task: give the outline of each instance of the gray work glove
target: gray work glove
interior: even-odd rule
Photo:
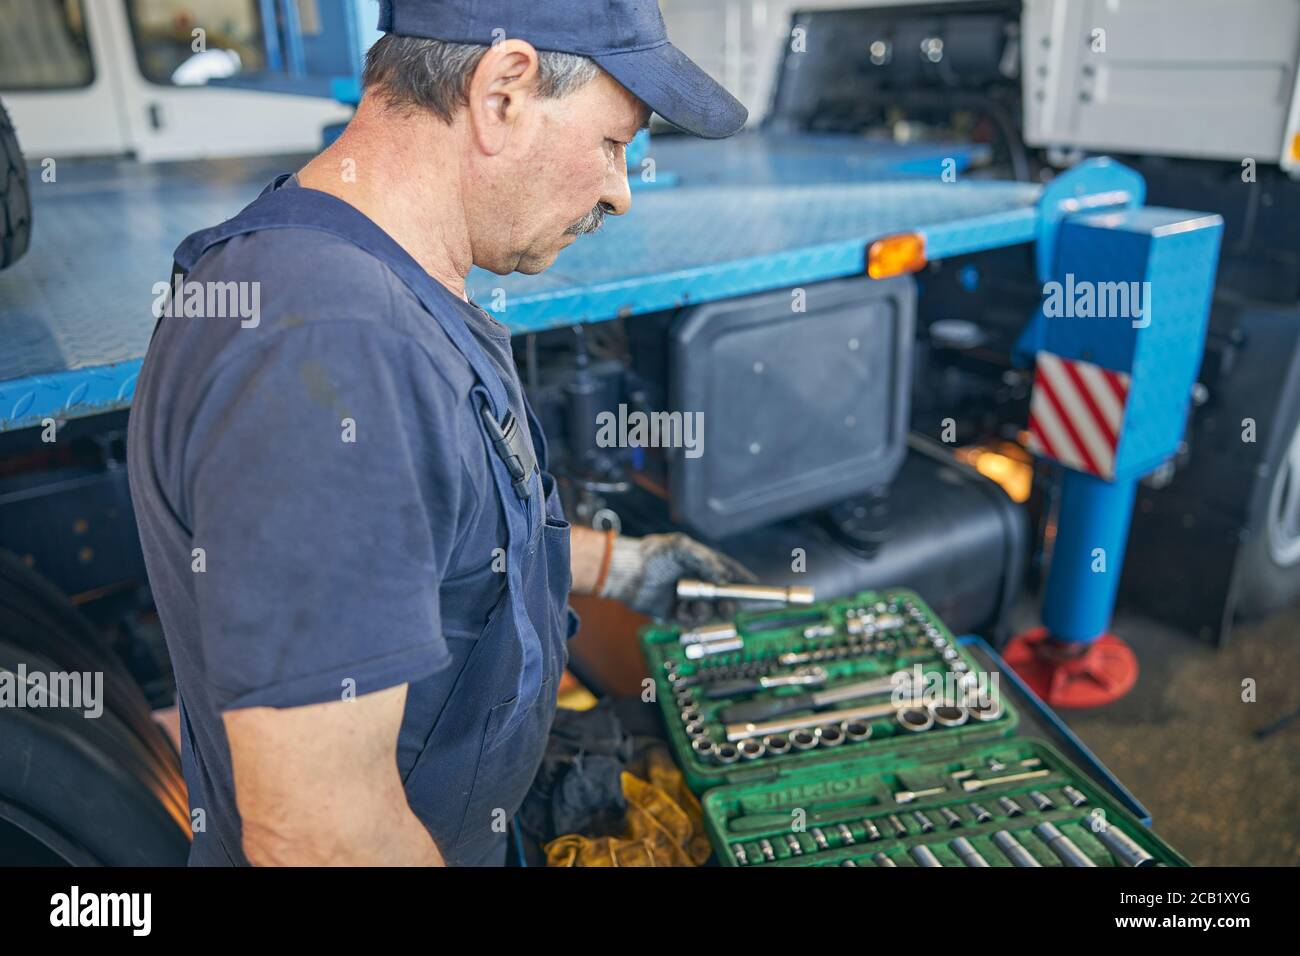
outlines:
[[[716,583],[756,583],[754,575],[737,561],[710,548],[682,533],[671,533],[638,538],[621,536],[615,539],[602,596],[619,600],[635,610],[659,619],[666,619],[671,615],[676,598],[676,584],[679,578],[691,578]]]

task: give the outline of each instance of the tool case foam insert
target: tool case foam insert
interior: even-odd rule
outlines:
[[[700,796],[710,837],[722,865],[843,866],[1186,865],[1184,860],[1087,776],[1042,740],[1014,736],[1019,715],[999,696],[996,675],[986,675],[916,594],[892,589],[804,607],[740,614],[730,623],[736,635],[727,641],[725,627],[706,632],[709,654],[693,648],[700,630],[655,624],[640,633],[672,747],[691,789]],[[877,685],[863,696],[816,703],[806,695],[870,681]],[[909,675],[908,693],[892,694],[883,687],[899,687],[900,671]],[[1027,776],[1003,782],[981,782],[1019,774]],[[803,683],[779,683],[797,674]]]

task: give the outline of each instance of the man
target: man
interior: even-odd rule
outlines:
[[[465,277],[475,264],[499,274],[541,272],[569,244],[630,207],[624,149],[652,110],[698,136],[730,136],[747,118],[743,107],[669,44],[655,0],[391,0],[380,7],[383,37],[368,54],[363,100],[344,135],[292,177],[281,177],[235,219],[191,236],[175,253],[183,288],[255,289],[256,321],[197,316],[175,305],[160,321],[137,386],[128,449],[132,491],[151,581],[176,674],[182,721],[183,764],[196,821],[192,864],[496,864],[504,861],[505,824],[521,802],[540,761],[574,622],[566,603],[568,590],[613,596],[646,613],[667,614],[677,576],[735,578],[745,570],[683,535],[620,538],[566,525],[511,356],[508,330],[466,299]]]

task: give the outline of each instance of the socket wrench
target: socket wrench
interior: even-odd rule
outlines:
[[[709,600],[728,599],[746,601],[762,601],[806,605],[814,603],[815,593],[813,588],[804,586],[791,586],[787,587],[752,584],[737,584],[733,583],[719,584],[693,579],[679,579],[676,585],[677,598],[687,600],[696,599]]]

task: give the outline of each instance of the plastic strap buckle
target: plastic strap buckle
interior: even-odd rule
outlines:
[[[537,462],[529,440],[512,411],[508,411],[503,422],[498,424],[489,408],[485,405],[479,411],[497,453],[509,471],[514,489],[518,497],[526,500],[530,493],[529,480],[537,468]]]

